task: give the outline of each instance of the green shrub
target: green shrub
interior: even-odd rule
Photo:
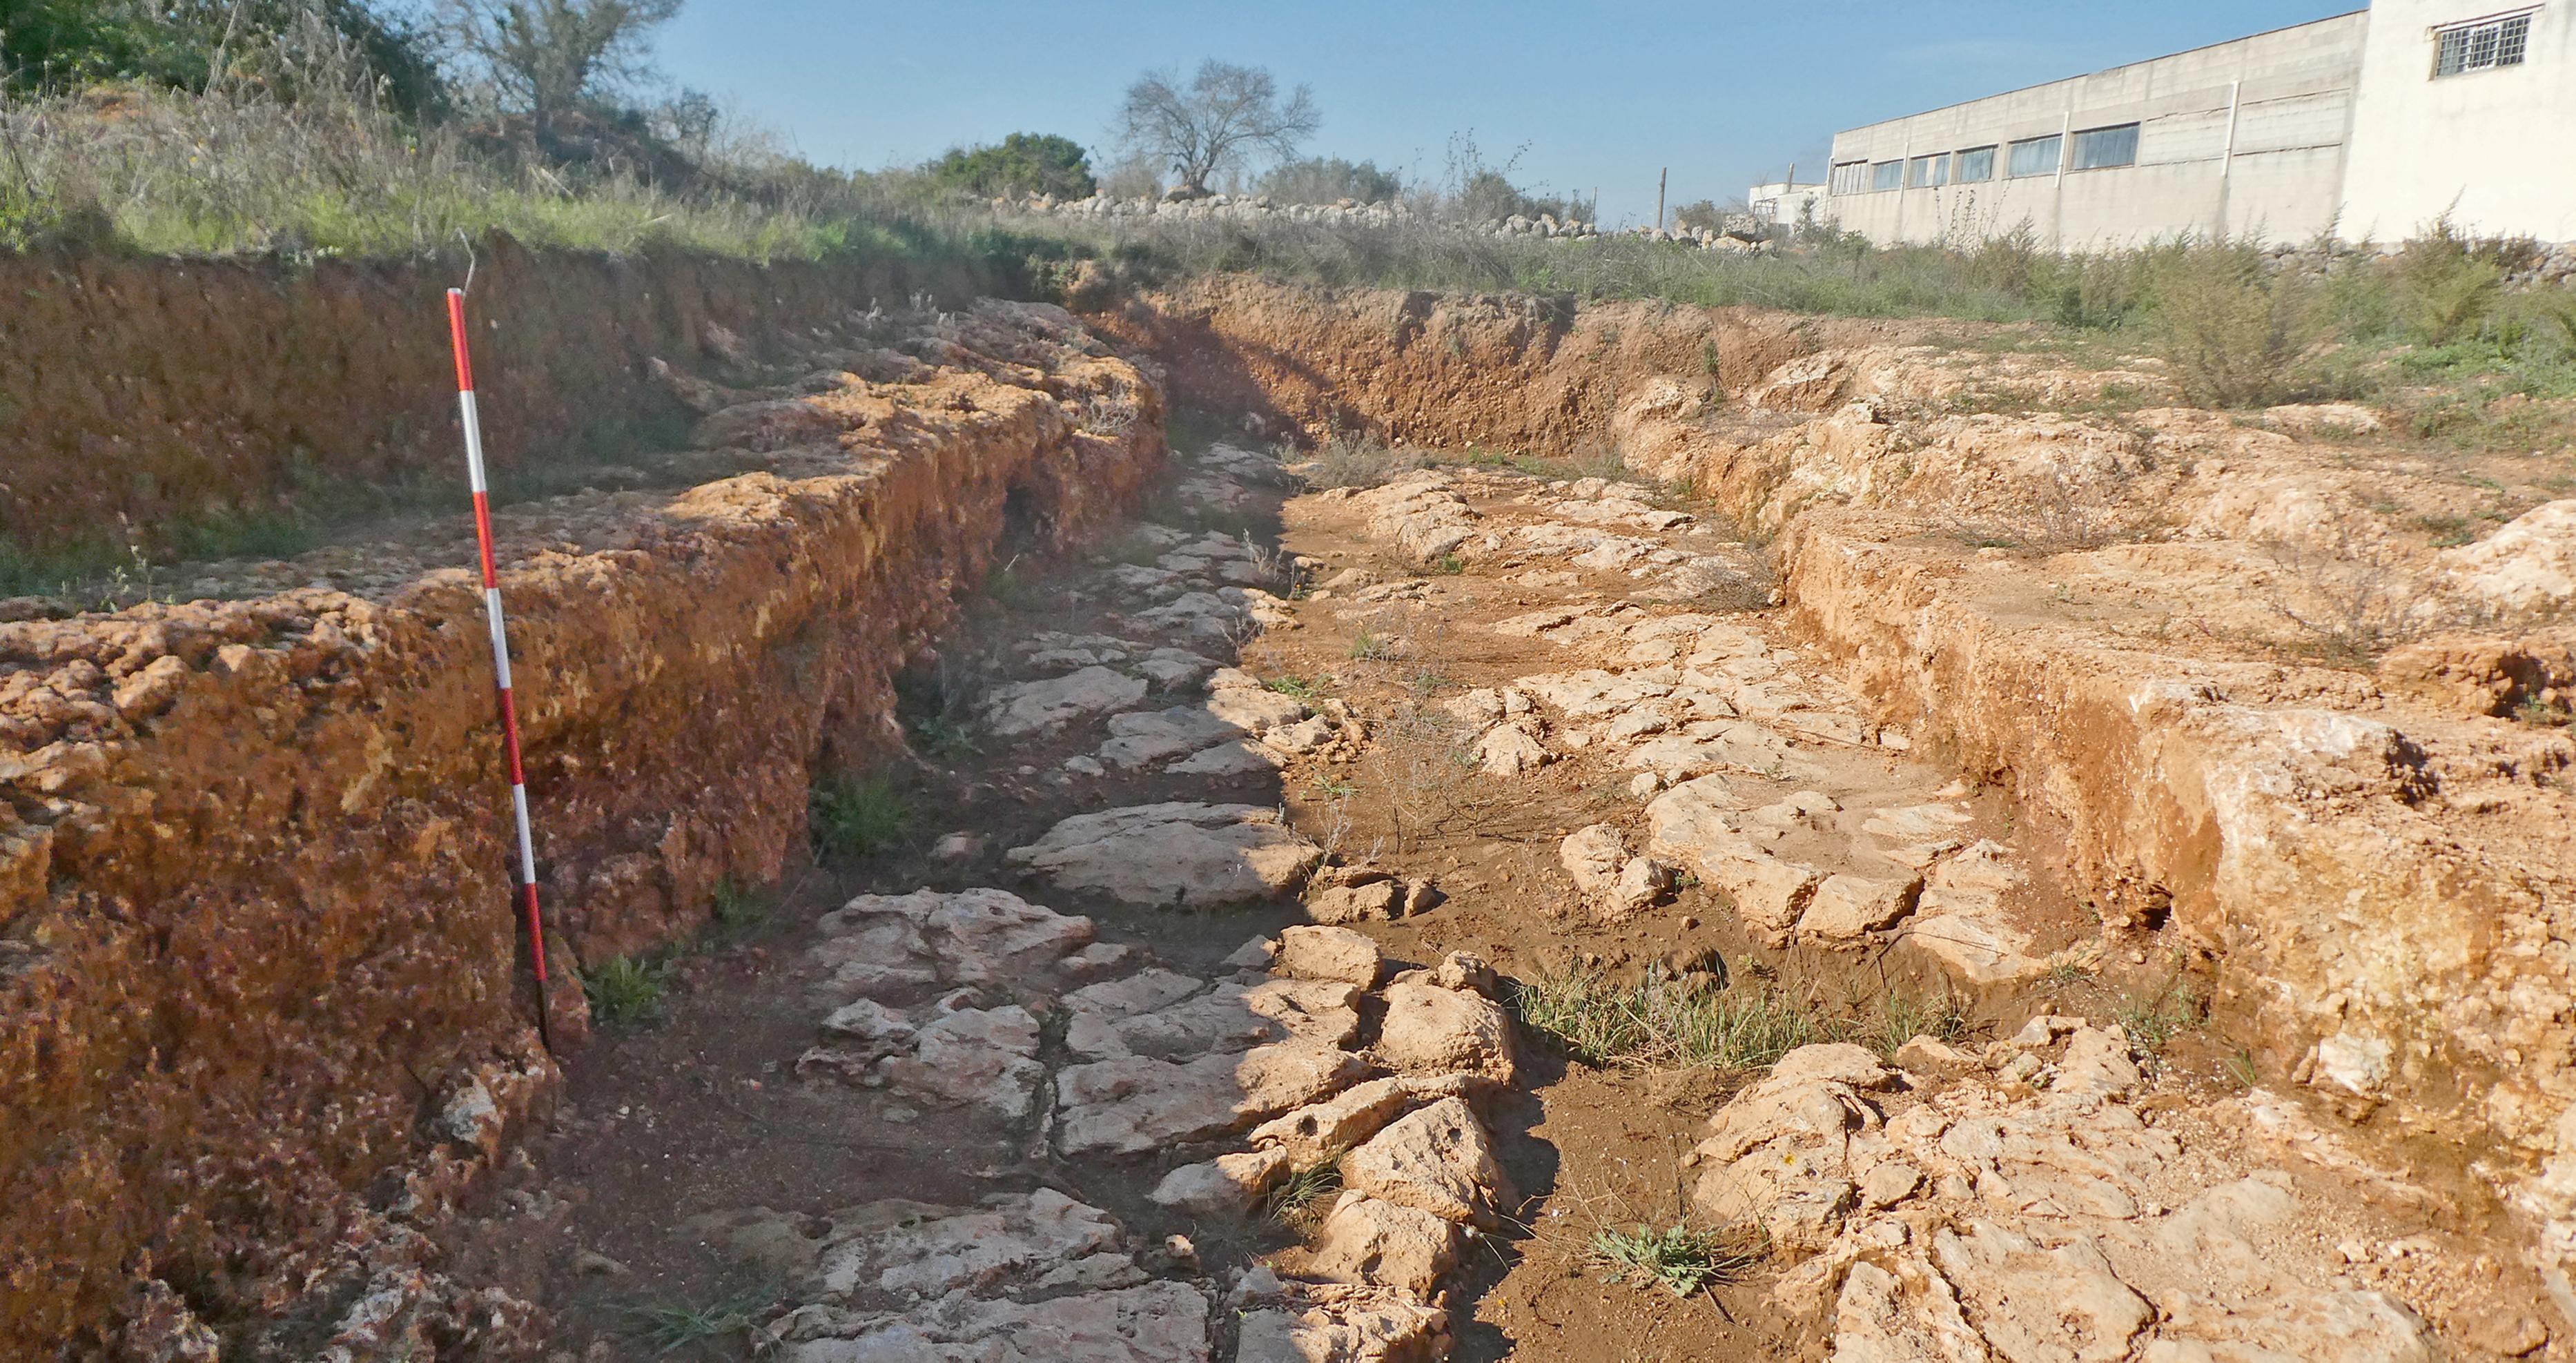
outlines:
[[[2157,262],[2152,272],[2154,336],[2187,400],[2214,407],[2266,406],[2290,400],[2317,383],[2311,352],[2326,337],[2326,318],[2313,285],[2289,271],[2270,269],[2259,247],[2218,241],[2173,251]]]
[[[1060,198],[1090,197],[1096,187],[1085,149],[1062,136],[1012,132],[998,144],[954,149],[923,167],[923,174],[942,187],[989,198],[1006,194],[1048,195]]]
[[[2505,273],[2494,251],[2459,235],[2446,216],[2436,220],[2429,231],[2407,242],[2386,268],[2392,284],[2398,319],[2410,340],[2439,346],[2475,333],[2493,309],[2501,293]]]

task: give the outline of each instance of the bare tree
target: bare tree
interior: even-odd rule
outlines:
[[[1259,151],[1284,159],[1294,155],[1300,142],[1321,124],[1309,88],[1299,85],[1282,105],[1276,81],[1267,70],[1205,60],[1184,87],[1176,72],[1146,74],[1129,87],[1116,124],[1123,144],[1168,163],[1186,192],[1206,193],[1208,180],[1221,169],[1237,167],[1248,153]]]
[[[646,52],[650,31],[677,15],[684,0],[444,0],[442,25],[455,48],[482,68],[503,100],[527,111],[541,130],[558,114],[585,101],[601,99],[621,85],[641,80],[650,73]]]

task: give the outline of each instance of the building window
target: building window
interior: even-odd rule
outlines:
[[[2055,174],[2060,166],[2061,137],[2050,137],[2022,140],[2011,143],[2009,149],[2008,174],[2015,178]]]
[[[1957,152],[1954,159],[1955,167],[1953,178],[1955,183],[1979,183],[1991,180],[1994,176],[1996,147],[1988,146]]]
[[[1871,189],[1875,191],[1895,190],[1902,187],[1905,162],[1900,160],[1876,163],[1872,167]]]
[[[2120,125],[2079,131],[2073,134],[2071,170],[2084,170],[2134,166],[2137,160],[2139,123]]]
[[[1870,168],[1868,163],[1863,161],[1834,164],[1831,172],[1829,192],[1834,195],[1856,194],[1867,191]]]
[[[1907,184],[1910,188],[1942,186],[1947,183],[1949,156],[1945,153],[1913,158],[1908,169]]]
[[[2464,25],[2437,31],[2437,52],[2434,75],[2440,77],[2524,64],[2532,15],[2526,13],[2507,18]]]

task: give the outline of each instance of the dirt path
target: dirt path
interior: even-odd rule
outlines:
[[[1788,628],[1757,549],[1639,485],[1490,468],[1424,470],[1375,489],[1298,494],[1271,461],[1218,442],[1186,458],[1126,535],[1060,571],[1011,567],[945,660],[913,679],[906,722],[922,768],[824,801],[820,865],[783,888],[767,921],[672,968],[665,1021],[618,1025],[574,1064],[561,1111],[459,1250],[476,1273],[557,1308],[560,1356],[871,1360],[2031,1358],[2406,1359],[2529,1352],[2528,1284],[2427,1194],[2372,1171],[2283,1099],[2230,1082],[2225,1057],[2192,1052],[2188,971],[2122,948],[2050,877],[2050,833],[1885,727]]]

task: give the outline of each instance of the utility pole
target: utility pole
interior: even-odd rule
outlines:
[[[1657,211],[1654,226],[1660,232],[1664,226],[1666,191],[1668,176],[1668,167],[1659,168]]]

